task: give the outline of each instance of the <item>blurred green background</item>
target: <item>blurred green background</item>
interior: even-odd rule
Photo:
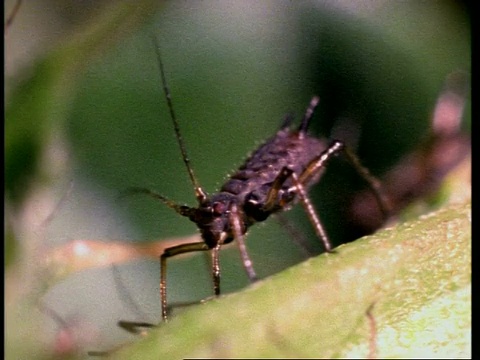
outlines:
[[[52,287],[42,287],[45,274],[34,269],[43,265],[37,251],[78,239],[149,241],[195,233],[196,226],[150,198],[137,197],[118,201],[118,193],[130,186],[145,186],[181,203],[195,205],[194,195],[177,146],[161,86],[153,38],[159,41],[177,117],[195,171],[204,190],[212,194],[256,146],[274,134],[286,113],[294,112],[298,121],[313,94],[322,99],[310,130],[319,136],[328,136],[335,125],[346,120],[359,130],[356,150],[365,165],[375,174],[382,174],[421,139],[428,127],[429,118],[446,76],[454,70],[470,71],[470,21],[468,9],[461,2],[371,1],[314,2],[267,1],[139,2],[133,6],[125,2],[40,1],[43,5],[24,3],[6,37],[6,115],[5,156],[7,293],[7,305],[11,305],[9,348],[14,355],[26,332],[13,326],[32,309],[18,299],[21,294],[29,294],[29,306],[40,298],[65,318],[93,324],[99,335],[88,346],[108,347],[127,336],[115,326],[118,319],[159,322],[158,265],[156,261],[137,261],[118,268],[126,290],[142,310],[140,316],[112,279],[112,269],[95,269],[79,273]],[[342,227],[342,214],[352,191],[359,186],[351,169],[336,161],[310,193],[335,245],[349,240]],[[258,274],[263,278],[301,261],[305,256],[274,219],[252,228],[246,242]],[[200,254],[189,259],[169,262],[168,296],[175,302],[198,300],[211,295],[211,281],[206,259]],[[222,291],[236,291],[248,284],[235,247],[222,251]],[[35,335],[42,328],[42,346],[50,346],[59,324],[42,315],[29,327]],[[296,208],[287,214],[318,252],[322,250],[301,208]],[[470,129],[469,104],[465,114],[465,131]],[[6,2],[7,14],[14,2]],[[40,344],[31,340],[33,350]],[[50,221],[42,222],[54,211]]]

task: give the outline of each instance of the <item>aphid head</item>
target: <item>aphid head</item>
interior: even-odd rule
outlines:
[[[232,241],[234,237],[231,228],[231,207],[236,198],[232,195],[227,193],[218,193],[200,203],[199,207],[194,209],[189,216],[190,220],[196,223],[200,230],[205,243],[211,248],[219,244],[227,243]]]
[[[219,244],[227,243],[233,240],[234,236],[231,229],[231,206],[235,199],[231,194],[225,193],[220,193],[209,198],[207,194],[200,185],[191,166],[184,142],[180,132],[179,125],[174,111],[170,93],[168,88],[165,74],[158,44],[156,46],[157,56],[161,78],[167,104],[177,140],[182,156],[183,161],[187,170],[195,192],[195,196],[199,204],[198,208],[192,208],[185,206],[180,206],[167,199],[162,196],[154,195],[170,207],[183,216],[189,217],[191,221],[195,222],[202,233],[202,237],[210,249]]]

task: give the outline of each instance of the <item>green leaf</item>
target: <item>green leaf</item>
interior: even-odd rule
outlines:
[[[414,221],[381,231],[376,234],[337,248],[333,254],[323,254],[250,286],[241,292],[225,296],[194,307],[172,318],[170,322],[162,324],[145,338],[112,354],[115,359],[158,359],[252,357],[260,358],[271,357],[366,357],[373,351],[381,357],[469,357],[471,342],[470,338],[471,228],[471,204],[467,203],[460,205],[454,204]],[[368,322],[367,311],[372,306],[377,331],[372,333]]]

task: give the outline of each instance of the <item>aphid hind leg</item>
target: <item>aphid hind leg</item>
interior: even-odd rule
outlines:
[[[368,169],[363,166],[358,158],[342,141],[334,140],[330,146],[317,157],[312,160],[304,171],[299,177],[299,183],[304,184],[308,184],[318,173],[324,169],[326,164],[332,157],[342,153],[344,154],[347,160],[353,167],[356,171],[366,182],[372,191],[378,202],[381,208],[385,218],[387,218],[391,211],[391,204],[389,199],[383,190],[380,181],[368,171]]]
[[[299,198],[300,202],[304,208],[310,221],[312,224],[317,235],[323,243],[326,252],[332,252],[332,248],[329,240],[325,230],[312,204],[309,199],[306,191],[303,185],[300,181],[298,177],[293,171],[291,175],[293,180],[294,186],[294,190]]]
[[[324,247],[327,252],[331,252],[331,245],[325,230],[314,208],[307,195],[307,193],[303,185],[294,171],[286,167],[284,167],[276,177],[267,195],[267,198],[265,204],[262,208],[262,210],[267,212],[272,210],[277,205],[283,206],[283,204],[278,204],[277,201],[278,194],[282,186],[287,179],[291,177],[293,181],[294,186],[291,192],[294,192],[299,198],[302,205],[307,213],[309,219],[313,225],[316,233],[323,243]],[[303,172],[309,171],[309,167]],[[315,168],[318,172],[320,169]]]
[[[203,242],[198,242],[182,244],[165,249],[164,253],[160,257],[160,267],[161,271],[160,278],[160,295],[161,299],[162,315],[163,321],[167,321],[167,301],[166,282],[166,278],[167,258],[175,256],[184,253],[198,251],[204,251],[209,250],[208,246]]]
[[[382,186],[380,181],[374,176],[370,173],[368,169],[362,165],[359,159],[351,149],[347,146],[343,146],[343,152],[346,158],[349,162],[354,168],[357,172],[366,182],[372,191],[376,199],[379,204],[385,220],[390,216],[392,210],[392,204],[389,198],[386,194]]]
[[[390,210],[390,204],[381,187],[380,183],[366,168],[362,166],[358,158],[341,142],[336,140],[324,151],[317,157],[312,160],[300,176],[292,172],[291,176],[293,180],[294,186],[291,191],[296,193],[308,216],[318,236],[322,241],[327,252],[331,252],[331,246],[328,237],[318,216],[306,193],[305,186],[321,172],[325,167],[327,162],[333,157],[341,152],[343,152],[350,163],[359,174],[369,185],[377,199],[386,218]]]
[[[288,178],[292,175],[293,171],[287,167],[284,167],[277,176],[272,184],[272,185],[267,194],[265,203],[262,207],[262,211],[267,212],[271,212],[275,206],[282,206],[285,204],[277,204],[277,200],[278,194],[284,183]]]
[[[279,224],[296,244],[302,252],[306,259],[307,258],[317,254],[317,250],[313,248],[306,237],[306,235],[298,229],[293,222],[282,213],[280,212],[275,214],[274,213],[275,218]]]

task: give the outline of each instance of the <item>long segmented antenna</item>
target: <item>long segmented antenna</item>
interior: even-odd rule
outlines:
[[[165,95],[171,118],[173,123],[177,141],[179,145],[182,154],[182,158],[185,164],[189,174],[190,179],[194,187],[195,191],[195,195],[199,203],[203,203],[207,199],[207,195],[200,186],[198,181],[191,166],[190,162],[183,139],[181,135],[178,122],[174,111],[170,92],[166,80],[163,63],[161,57],[159,45],[156,38],[154,38],[154,43],[161,75],[162,84]]]

